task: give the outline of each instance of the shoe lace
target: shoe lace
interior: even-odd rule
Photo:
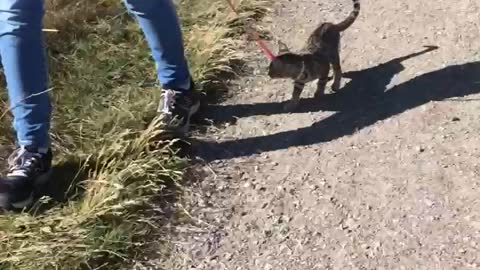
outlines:
[[[23,148],[19,148],[13,152],[11,156],[8,158],[8,162],[9,166],[8,175],[18,175],[27,176],[29,172],[37,168],[40,168],[42,156],[42,154],[34,152],[30,152]]]
[[[172,114],[172,110],[174,109],[175,105],[176,92],[172,90],[163,90],[163,92],[161,96],[163,97],[163,107],[160,103],[161,108],[159,108],[159,112],[170,115]]]

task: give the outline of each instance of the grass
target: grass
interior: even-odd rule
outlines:
[[[155,111],[160,92],[156,86],[155,69],[140,30],[116,1],[97,1],[49,0],[47,4],[48,10],[45,27],[59,30],[46,33],[48,46],[52,101],[54,105],[52,135],[57,173],[53,180],[59,185],[80,182],[71,189],[60,191],[73,196],[59,201],[43,197],[32,210],[19,213],[5,213],[0,216],[0,270],[87,269],[118,269],[118,265],[132,260],[144,243],[145,236],[158,229],[154,222],[158,218],[151,215],[156,206],[152,201],[160,195],[167,194],[166,182],[179,183],[183,175],[183,169],[187,161],[179,157],[169,144],[156,147],[149,147],[162,128],[157,121],[149,122]],[[203,92],[216,90],[210,88],[222,73],[231,72],[230,63],[243,57],[237,46],[241,43],[239,22],[229,10],[223,0],[177,0],[191,71]],[[254,17],[265,12],[266,0],[236,0],[242,17]],[[0,144],[12,145],[11,115],[5,114],[0,120]],[[2,111],[8,110],[7,104],[2,102]]]

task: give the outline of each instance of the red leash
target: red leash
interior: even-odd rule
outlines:
[[[250,31],[246,31],[249,36],[255,40],[257,44],[262,50],[268,59],[271,61],[276,57],[266,45],[265,43],[260,37],[259,33],[252,28],[254,27],[250,27]],[[225,0],[228,4],[229,6],[236,15],[239,16],[239,14],[236,9],[232,1],[233,0]]]

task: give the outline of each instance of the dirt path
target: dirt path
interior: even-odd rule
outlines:
[[[338,94],[325,96],[322,100],[311,100],[313,87],[306,88],[299,111],[289,114],[282,112],[282,102],[291,96],[291,82],[271,81],[265,77],[266,60],[260,55],[254,64],[256,77],[246,78],[241,82],[241,89],[225,102],[211,108],[216,122],[228,124],[213,135],[215,141],[196,145],[197,154],[208,162],[213,171],[202,185],[210,188],[205,202],[225,211],[204,214],[224,227],[210,238],[208,252],[196,253],[190,264],[198,269],[289,269],[480,269],[480,124],[478,117],[480,110],[480,2],[476,0],[399,1],[383,0],[363,0],[360,18],[342,37],[342,66],[349,78],[343,79],[343,88]],[[268,25],[274,36],[280,38],[293,48],[300,48],[310,32],[322,20],[342,20],[353,6],[349,0],[278,0],[275,5],[275,13]],[[439,46],[437,50],[423,52],[427,45]]]

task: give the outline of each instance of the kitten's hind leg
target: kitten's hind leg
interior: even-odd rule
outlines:
[[[330,68],[330,66],[329,64],[325,66],[327,67],[323,69],[317,82],[317,87],[316,91],[314,95],[315,98],[318,98],[324,95],[325,95],[325,89],[326,85],[329,80],[328,76]]]
[[[334,56],[336,57],[333,57],[332,62],[334,77],[334,81],[332,85],[332,90],[333,92],[337,92],[339,90],[341,82],[342,74],[342,69],[340,63],[340,57],[338,53]]]
[[[297,106],[299,102],[300,98],[300,96],[305,86],[305,84],[304,82],[296,81],[294,83],[294,90],[293,88],[292,98],[285,104],[284,109],[286,111],[290,111],[294,110]]]

